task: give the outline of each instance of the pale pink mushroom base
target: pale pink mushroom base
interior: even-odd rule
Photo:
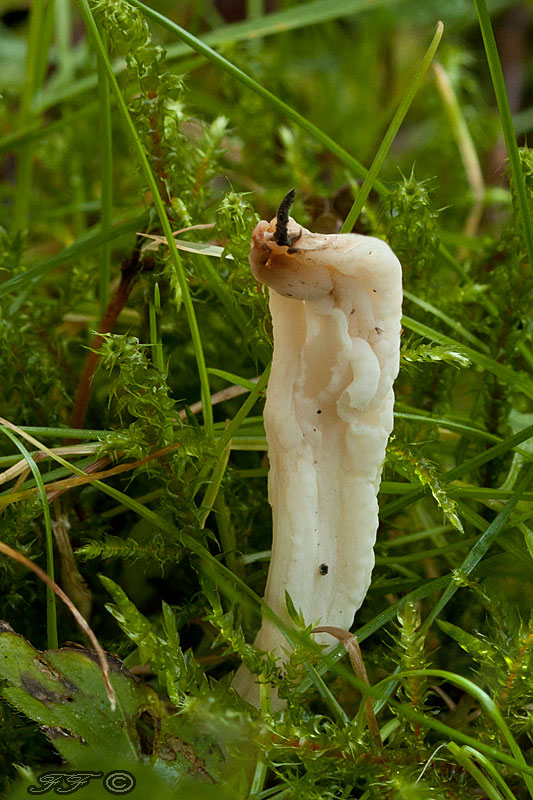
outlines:
[[[393,382],[399,370],[402,292],[401,265],[385,241],[356,234],[312,234],[289,217],[288,232],[292,247],[278,246],[272,239],[277,220],[259,222],[253,233],[250,261],[255,278],[269,286],[274,335],[274,353],[264,415],[270,464],[268,491],[273,513],[272,555],[264,600],[282,619],[289,622],[285,601],[286,590],[308,624],[319,624],[349,629],[369,587],[374,561],[373,549],[378,525],[377,497],[387,442],[393,427]],[[264,619],[254,645],[282,656],[288,645],[280,631],[270,622]],[[257,704],[259,695],[255,677],[241,667],[232,684],[243,697]],[[318,633],[316,642],[331,644],[331,637]]]

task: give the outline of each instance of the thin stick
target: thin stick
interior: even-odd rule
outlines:
[[[176,443],[133,462],[129,462],[114,467],[108,470],[102,471],[102,467],[107,465],[111,459],[107,456],[103,457],[84,469],[85,476],[73,476],[46,484],[46,491],[49,502],[55,499],[69,489],[99,480],[105,479],[134,469],[152,460],[159,458],[180,447],[182,443]],[[4,498],[12,503],[36,493],[37,488],[32,488],[21,492],[12,492]]]
[[[116,710],[116,699],[114,691],[109,678],[109,669],[105,653],[92,630],[84,618],[70,599],[65,593],[39,566],[17,551],[0,541],[0,551],[9,557],[25,566],[32,571],[63,601],[74,617],[82,630],[89,638],[98,657],[106,689],[106,693],[109,700],[112,711]]]
[[[231,385],[212,395],[211,398],[211,404],[214,405],[225,401],[249,392],[249,389],[240,385]],[[202,411],[202,401],[197,401],[190,406],[189,409],[191,413],[196,414]],[[179,411],[178,415],[180,419],[185,420],[187,417],[187,413],[185,409]],[[260,376],[249,379],[253,384],[258,382]]]
[[[370,686],[359,645],[356,636],[345,629],[333,626],[322,626],[313,629],[311,633],[319,633],[323,632],[331,635],[343,644],[347,652],[352,667],[357,677],[369,686]],[[383,743],[374,711],[371,697],[365,698],[365,708],[368,727],[376,743],[382,748]]]
[[[160,244],[167,244],[167,240],[164,236],[145,233],[143,232],[137,232],[136,236],[138,236],[154,240],[149,244],[143,246],[141,252],[157,249]],[[215,227],[215,223],[203,223],[185,227],[171,232],[173,236],[177,236],[188,231],[213,229]]]
[[[89,444],[52,448],[53,452],[63,456],[74,455],[89,455],[96,452],[101,446],[101,442],[97,444]],[[0,485],[13,479],[21,474],[26,475],[29,471],[26,460],[23,458],[1,473],[0,474]],[[36,463],[50,457],[43,451],[38,451],[31,454]]]

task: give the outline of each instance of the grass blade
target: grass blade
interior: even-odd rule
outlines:
[[[78,238],[75,242],[47,260],[30,268],[16,275],[4,283],[0,285],[0,298],[14,291],[27,287],[29,282],[35,282],[39,280],[52,270],[67,263],[72,260],[90,252],[104,243],[136,231],[145,224],[148,219],[148,212],[143,213],[125,221],[118,223],[105,234],[98,225],[95,231],[90,231]]]
[[[420,298],[405,289],[403,292],[405,298],[416,304],[426,312],[431,314],[439,319],[462,336],[473,345],[486,353],[490,352],[489,347],[482,341],[469,331],[466,327],[456,320],[450,317],[439,309],[431,304],[427,301]]]
[[[512,511],[521,498],[525,488],[533,477],[533,465],[530,465],[518,486],[513,496],[506,504],[504,508],[496,517],[477,541],[457,571],[459,575],[469,575],[474,569],[492,545],[497,537],[505,527]],[[421,627],[421,632],[427,630],[459,588],[459,583],[450,583],[445,590]]]
[[[100,138],[101,170],[101,190],[100,225],[103,234],[107,234],[112,227],[113,181],[112,123],[111,118],[111,101],[109,85],[106,79],[102,59],[97,60],[98,79]],[[105,314],[109,301],[111,270],[111,252],[110,241],[106,240],[102,246],[100,261],[100,305],[101,317]]]
[[[428,49],[412,81],[408,87],[379,147],[373,162],[358,193],[354,203],[341,229],[342,233],[350,232],[355,224],[381,169],[398,131],[415,97],[430,66],[443,34],[443,24],[439,21],[436,31]]]
[[[324,132],[276,96],[262,86],[247,74],[202,41],[164,16],[145,5],[139,0],[129,0],[130,4],[142,11],[144,15],[184,41],[187,45],[246,86],[264,99],[272,106],[294,122],[327,148],[331,152],[356,175],[364,178],[367,174],[366,168]],[[382,182],[376,180],[373,187],[381,194],[388,194],[388,190]]]
[[[207,374],[200,333],[184,268],[172,233],[172,229],[160,194],[157,180],[152,171],[143,145],[138,135],[114,74],[106,51],[87,0],[78,0],[80,11],[90,39],[102,64],[123,121],[137,153],[146,180],[151,191],[154,205],[164,234],[166,239],[179,284],[193,344],[200,382],[204,421],[207,433],[211,435],[213,426],[213,414],[210,398],[209,379]]]
[[[533,425],[529,425],[508,439],[469,459],[441,476],[442,482],[447,483],[456,479],[499,457],[517,445],[527,440],[533,436]],[[380,511],[380,517],[385,518],[397,512],[411,503],[419,499],[425,495],[425,489],[418,489],[401,498],[385,505]]]
[[[401,321],[404,327],[440,344],[459,348],[469,359],[473,363],[498,377],[503,382],[521,391],[528,397],[533,399],[533,380],[525,373],[519,372],[468,346],[458,343],[453,339],[408,317],[404,316]]]
[[[43,509],[43,514],[45,525],[45,541],[47,572],[49,578],[54,582],[54,563],[53,538],[49,505],[42,476],[33,457],[11,430],[0,424],[0,429],[17,447],[29,466],[35,479]],[[56,604],[54,592],[48,584],[46,589],[47,625],[47,645],[49,649],[57,649],[58,645],[57,620]]]
[[[520,160],[503,73],[487,6],[486,0],[474,0],[476,8],[497,103],[504,137],[510,164],[511,177],[516,193],[519,211],[522,219],[524,238],[530,264],[533,270],[533,222],[527,194],[524,175],[522,171]]]

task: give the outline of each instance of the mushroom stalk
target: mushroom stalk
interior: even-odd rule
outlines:
[[[349,629],[369,587],[374,561],[373,549],[378,525],[378,492],[387,441],[393,427],[393,382],[399,370],[402,292],[401,265],[387,244],[377,238],[355,234],[313,234],[287,215],[292,197],[287,196],[274,220],[259,222],[253,232],[250,262],[254,277],[269,286],[274,338],[274,352],[264,415],[270,465],[268,491],[273,517],[272,553],[264,600],[287,623],[286,591],[307,623]],[[282,656],[288,646],[277,626],[264,618],[254,645]],[[233,684],[242,696],[256,703],[258,689],[249,673],[241,667]],[[320,644],[329,644],[327,633],[314,636]]]

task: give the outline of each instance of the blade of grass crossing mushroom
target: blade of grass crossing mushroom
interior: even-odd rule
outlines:
[[[452,579],[450,574],[427,582],[391,605],[355,632],[359,644],[365,640],[391,620],[395,619],[400,606],[407,601],[415,602],[444,589]],[[331,669],[335,669],[335,665],[345,654],[345,647],[341,645],[325,656],[316,671],[322,676]],[[310,684],[308,680],[304,679],[301,685],[295,689],[296,696],[309,690]]]
[[[180,288],[193,344],[201,388],[204,421],[207,434],[211,436],[213,427],[213,414],[210,398],[209,380],[206,368],[201,338],[186,275],[173,235],[172,230],[156,180],[151,168],[143,145],[139,137],[114,73],[87,0],[78,0],[78,5],[90,40],[97,54],[101,58],[103,67],[123,121],[137,153],[144,175],[150,189],[157,214],[167,243]]]
[[[341,229],[341,233],[346,233],[351,231],[364,205],[381,169],[398,131],[418,91],[434,57],[442,36],[444,28],[443,23],[439,22],[432,40],[413,79],[407,89],[396,111],[381,143],[371,166],[365,177],[362,185]]]
[[[45,527],[45,545],[47,570],[50,580],[54,582],[54,566],[53,537],[49,505],[43,480],[41,474],[33,457],[12,431],[2,425],[0,429],[15,445],[25,459],[32,472],[36,482],[40,499],[42,504]],[[47,583],[46,597],[47,617],[47,644],[49,649],[58,649],[57,619],[56,605],[54,591]]]
[[[343,644],[349,657],[350,663],[359,680],[370,686],[359,644],[355,635],[343,629],[332,626],[321,626],[313,629],[312,633],[316,633],[321,632],[328,633]],[[367,719],[367,724],[376,744],[382,748],[383,743],[375,715],[371,698],[367,697],[365,701],[365,708]]]

